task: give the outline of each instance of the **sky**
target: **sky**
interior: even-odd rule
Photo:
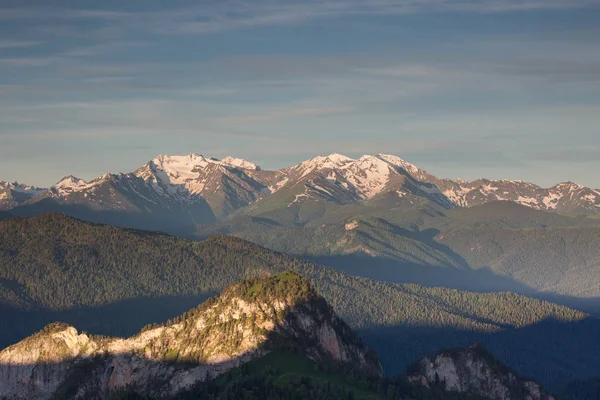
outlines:
[[[284,167],[321,154],[340,153],[353,157],[378,153],[394,154],[440,177],[463,178],[522,179],[548,187],[565,180],[600,189],[600,0],[301,0],[101,1],[0,0],[0,179],[48,187],[70,173],[88,180],[108,172],[130,172],[159,154],[197,153],[218,158],[229,155],[254,161],[267,170]]]

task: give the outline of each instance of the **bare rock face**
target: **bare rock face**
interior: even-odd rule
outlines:
[[[59,323],[51,324],[40,332],[0,352],[0,397],[9,399],[92,398],[104,399],[123,390],[133,390],[144,396],[172,396],[195,385],[272,351],[293,347],[315,360],[334,360],[338,362],[350,362],[362,368],[365,374],[381,375],[380,363],[361,343],[346,324],[335,315],[330,307],[303,279],[292,273],[284,273],[274,277],[246,281],[228,288],[217,298],[211,299],[168,324],[147,327],[135,336],[124,339],[91,336],[78,332],[74,327]]]
[[[427,387],[438,385],[445,390],[482,396],[491,400],[556,400],[551,395],[547,394],[537,382],[520,379],[517,374],[506,366],[497,361],[477,343],[465,349],[459,349],[441,352],[433,357],[428,357],[418,362],[409,369],[408,375],[410,381],[420,383]]]

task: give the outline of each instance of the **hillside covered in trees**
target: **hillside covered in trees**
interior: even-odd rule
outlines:
[[[522,374],[533,377],[548,385],[564,385],[572,379],[589,376],[600,362],[596,339],[600,333],[598,321],[572,309],[547,302],[509,293],[475,293],[437,287],[429,288],[412,284],[395,284],[347,275],[300,259],[272,251],[234,237],[216,236],[201,242],[191,241],[161,234],[86,223],[57,214],[48,214],[38,217],[10,219],[0,222],[0,294],[2,313],[15,323],[0,327],[3,347],[36,331],[49,322],[60,320],[74,324],[93,333],[129,335],[148,323],[159,322],[175,316],[238,280],[291,270],[308,279],[341,316],[380,354],[386,373],[400,372],[413,361],[444,348],[465,346],[474,341],[483,341],[493,354]]]
[[[585,310],[600,316],[600,218],[579,215],[566,215],[536,210],[514,203],[497,201],[469,208],[444,209],[427,204],[385,204],[380,207],[368,204],[343,206],[303,224],[290,223],[276,214],[244,215],[233,217],[214,226],[199,226],[196,236],[202,238],[217,234],[235,235],[273,250],[307,258],[319,264],[356,275],[400,283],[416,283],[428,286],[441,286],[474,291],[509,291],[531,296],[557,299],[562,297],[565,305],[593,304]]]
[[[530,400],[533,393],[541,400],[552,400],[536,382],[522,379],[479,346],[439,353],[435,360],[448,359],[447,354],[456,354],[449,361],[458,367],[453,369],[444,368],[426,358],[412,366],[405,374],[392,377],[382,376],[380,363],[376,356],[305,279],[290,271],[268,277],[248,279],[226,288],[219,294],[165,323],[148,325],[131,338],[116,338],[88,334],[64,323],[54,322],[35,334],[0,352],[0,397],[13,400],[38,399],[243,399],[349,399],[474,400],[487,398],[485,388],[492,388],[494,394],[488,400],[507,400],[505,393],[510,393],[510,400]],[[447,382],[460,380],[461,384],[448,387]],[[444,381],[436,378],[444,373]]]

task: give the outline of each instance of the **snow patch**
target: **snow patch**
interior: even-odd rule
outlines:
[[[559,201],[560,200],[562,196],[556,193],[549,192],[547,196],[546,196],[542,199],[542,203],[544,204],[547,209],[556,209]]]
[[[295,199],[286,206],[289,207],[290,207],[295,203],[300,201],[300,199],[309,197],[308,196],[308,195],[304,193],[300,194],[295,195]]]
[[[284,177],[284,178],[278,181],[274,184],[268,187],[269,190],[271,194],[276,192],[277,191],[286,184],[289,180],[289,178],[288,177]]]

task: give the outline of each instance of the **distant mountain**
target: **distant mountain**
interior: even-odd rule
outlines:
[[[12,183],[3,181],[0,181],[0,210],[7,210],[15,207],[42,194],[46,189],[39,188],[22,184],[16,182]]]
[[[134,174],[150,184],[152,188],[163,196],[169,198],[176,197],[179,201],[192,204],[199,201],[206,202],[216,218],[220,218],[233,212],[270,194],[274,188],[269,186],[275,184],[280,176],[279,172],[264,171],[256,165],[245,160],[228,157],[221,160],[206,157],[193,153],[186,156],[171,156],[161,155],[137,170]]]
[[[569,214],[600,214],[600,190],[594,190],[572,182],[566,182],[560,183],[550,188],[543,188],[531,183],[508,180],[493,180],[481,179],[471,182],[434,179],[433,181],[449,199],[459,206],[470,207],[500,200],[513,202],[539,210],[559,212]]]
[[[600,362],[597,339],[600,334],[600,321],[567,307],[510,293],[479,293],[409,284],[396,284],[348,275],[229,236],[215,236],[199,243],[162,234],[86,223],[57,214],[47,214],[38,217],[16,218],[0,221],[0,314],[12,324],[0,324],[0,347],[13,343],[37,331],[52,321],[64,321],[86,331],[108,335],[131,336],[146,324],[174,317],[239,280],[292,270],[307,279],[344,319],[364,337],[366,342],[380,354],[384,367],[388,373],[399,373],[412,362],[445,348],[465,346],[475,341],[483,342],[495,356],[519,372],[554,388],[595,373]]]
[[[521,379],[516,372],[494,359],[482,346],[476,344],[463,349],[456,349],[443,351],[432,357],[425,358],[412,366],[408,372],[409,381],[418,382],[428,387],[439,386],[448,391],[477,395],[490,400],[554,400],[554,397],[544,391],[542,387],[534,381]]]
[[[141,228],[163,230],[181,234],[193,224],[211,224],[232,215],[244,214],[257,216],[268,215],[289,224],[305,224],[350,205],[369,205],[384,209],[410,208],[416,205],[425,205],[442,210],[458,207],[470,207],[500,200],[515,202],[535,209],[562,213],[595,215],[600,214],[600,190],[594,190],[569,182],[545,189],[530,183],[504,180],[496,181],[482,179],[471,182],[438,178],[395,156],[380,154],[353,159],[336,153],[311,159],[294,166],[275,171],[266,171],[246,160],[229,157],[220,160],[193,153],[185,156],[160,155],[130,174],[107,174],[88,182],[70,175],[47,190],[15,184],[0,183],[0,209],[14,209],[16,215],[29,215],[50,211],[55,211],[96,222],[104,222]]]
[[[400,203],[408,207],[416,203],[430,203],[443,209],[453,208],[455,205],[444,196],[437,187],[428,182],[419,180],[424,172],[397,157],[388,155],[364,156],[356,160],[335,153],[328,156],[320,156],[279,171],[283,178],[276,184],[276,191],[270,196],[242,210],[243,214],[256,215],[271,215],[282,221],[295,224],[303,224],[325,215],[342,206],[375,203],[391,196],[394,203]]]
[[[136,335],[127,339],[90,336],[68,325],[57,323],[48,326],[38,333],[0,352],[0,397],[12,399],[86,398],[109,399],[124,391],[154,398],[171,398],[193,388],[199,383],[210,380],[239,365],[277,351],[294,351],[321,364],[345,363],[366,377],[381,377],[381,366],[375,355],[368,350],[351,330],[305,280],[290,271],[272,277],[245,281],[225,289],[220,296],[213,298],[166,324],[149,326]]]

